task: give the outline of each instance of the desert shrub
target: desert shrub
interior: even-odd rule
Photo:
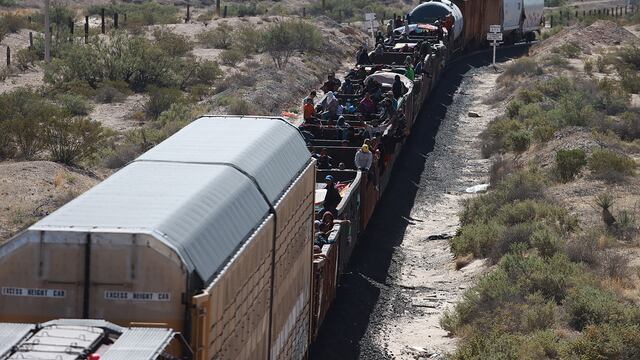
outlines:
[[[213,86],[216,81],[222,77],[223,73],[217,62],[208,60],[200,61],[195,61],[185,60],[178,76],[181,80],[178,86],[182,91],[197,85]]]
[[[621,139],[631,141],[640,138],[640,114],[636,112],[625,112],[620,115],[620,127],[614,130]]]
[[[228,10],[230,16],[244,17],[247,16],[256,16],[261,14],[265,12],[264,9],[259,8],[255,2],[252,2],[248,4],[243,3],[235,4],[231,5]]]
[[[575,90],[573,83],[569,78],[562,76],[551,79],[537,84],[536,88],[545,95],[551,98],[556,98],[562,95],[574,92]]]
[[[625,255],[617,252],[609,251],[604,254],[601,259],[601,264],[603,273],[608,277],[617,280],[625,280],[629,277],[630,273],[629,262],[629,258]]]
[[[538,250],[538,252],[542,257],[547,258],[552,257],[563,249],[563,240],[559,237],[557,233],[547,226],[540,226],[534,230],[531,236],[531,245]]]
[[[598,56],[596,59],[596,68],[599,73],[606,73],[607,69],[607,62],[604,56]]]
[[[640,327],[636,324],[601,324],[603,325],[587,326],[581,334],[567,347],[566,354],[566,358],[595,359],[635,359],[640,358]]]
[[[458,232],[455,237],[451,239],[450,244],[452,253],[457,257],[463,256],[470,254],[477,258],[482,258],[487,257],[497,241],[502,235],[505,230],[504,226],[496,222],[490,222],[488,223],[480,223],[463,226]]]
[[[565,5],[566,5],[567,1],[565,0],[544,0],[544,6],[547,7],[561,7]]]
[[[235,115],[249,115],[254,113],[255,111],[253,107],[250,103],[245,100],[241,98],[234,98],[230,100],[228,107],[228,113]]]
[[[159,28],[153,31],[153,35],[155,39],[155,44],[168,54],[175,57],[183,56],[193,49],[193,45],[187,37],[183,35],[177,34],[166,28]]]
[[[234,46],[240,50],[245,54],[249,54],[260,53],[263,49],[263,40],[261,32],[253,26],[249,25],[243,25],[234,31],[233,38]]]
[[[576,175],[578,175],[583,167],[587,164],[586,155],[582,149],[562,149],[557,151],[555,159],[556,164],[555,169],[557,175],[561,181],[566,182],[574,179]]]
[[[523,124],[516,120],[504,118],[497,118],[489,123],[489,126],[485,129],[481,135],[482,141],[482,151],[484,158],[488,157],[492,154],[505,149],[509,147],[507,142],[511,134],[516,133],[524,128]]]
[[[514,101],[509,102],[506,107],[506,113],[510,118],[514,118],[518,116],[520,109],[525,105],[522,101],[516,100],[512,100]]]
[[[533,89],[522,88],[518,91],[517,98],[525,105],[542,102],[544,98],[544,94],[535,88]]]
[[[506,157],[498,156],[492,163],[490,169],[490,176],[489,183],[491,187],[495,187],[499,183],[503,181],[509,174],[515,171],[515,165],[513,161]]]
[[[532,134],[534,140],[540,142],[545,142],[549,141],[553,138],[555,134],[556,128],[552,126],[547,124],[545,124],[534,127]]]
[[[571,326],[578,330],[582,330],[589,325],[596,325],[608,323],[613,324],[629,324],[637,322],[639,313],[637,308],[619,302],[615,295],[605,290],[589,285],[583,285],[570,290],[566,299],[566,306],[570,319]]]
[[[21,49],[16,52],[15,58],[15,62],[18,69],[22,71],[25,71],[34,66],[35,62],[39,59],[35,51],[25,48],[26,49]]]
[[[231,46],[233,39],[234,34],[234,30],[229,24],[225,22],[221,22],[216,28],[199,33],[197,37],[201,45],[208,48],[227,49]]]
[[[510,150],[516,153],[522,153],[526,151],[529,147],[531,143],[531,133],[527,131],[518,131],[510,134],[507,142]]]
[[[149,94],[149,98],[145,105],[145,111],[147,115],[155,119],[157,119],[162,113],[170,108],[172,104],[181,102],[183,99],[183,93],[179,89],[171,88],[154,88],[156,87],[150,89]]]
[[[78,116],[88,115],[92,108],[88,101],[83,97],[77,95],[69,94],[64,94],[59,96],[58,100],[60,103],[71,115]]]
[[[576,58],[580,55],[582,51],[579,45],[574,42],[568,42],[552,49],[552,52],[559,54],[562,56],[569,58]]]
[[[583,69],[586,74],[590,75],[593,73],[594,63],[592,60],[588,59],[587,58],[584,62]]]
[[[597,178],[613,181],[619,181],[625,177],[623,176],[632,175],[636,166],[635,161],[631,158],[623,154],[618,154],[612,151],[604,149],[595,149],[592,153],[588,160],[588,167]]]
[[[496,239],[494,247],[490,251],[488,258],[494,264],[498,262],[505,254],[522,252],[527,250],[530,246],[530,240],[534,230],[534,225],[531,223],[521,223],[506,227],[505,231]]]
[[[122,88],[115,84],[115,82],[106,82],[101,84],[96,91],[95,100],[100,103],[114,103],[124,101],[127,95],[123,92]],[[125,87],[125,91],[128,90],[126,82],[124,83]]]
[[[84,118],[76,118],[52,117],[43,131],[52,160],[58,162],[71,165],[93,158],[96,154],[105,139],[106,134],[104,129],[99,122],[94,121]]]
[[[542,68],[539,66],[535,59],[528,57],[523,57],[518,59],[511,64],[506,68],[504,73],[500,76],[501,80],[506,80],[506,79],[518,76],[530,76],[541,75],[543,72]]]
[[[233,49],[227,49],[221,52],[219,56],[221,63],[227,66],[235,67],[240,61],[244,60],[245,56],[240,50],[232,48]]]
[[[291,56],[297,52],[311,52],[320,50],[320,47],[323,42],[322,36],[316,26],[300,20],[288,20],[270,24],[264,32],[263,37],[265,51],[269,54],[277,68],[281,69],[286,66]]]
[[[24,17],[16,15],[10,14],[6,14],[0,18],[0,26],[10,33],[16,33],[21,29],[26,27],[27,23]]]
[[[623,70],[620,74],[621,80],[621,84],[624,89],[630,93],[636,94],[640,93],[640,76],[637,71]]]
[[[546,300],[541,293],[536,292],[527,296],[526,303],[527,301],[527,306],[523,306],[522,317],[522,328],[527,332],[533,332],[537,330],[544,330],[552,327],[555,322],[555,306],[554,302]]]
[[[630,66],[636,70],[640,70],[640,47],[633,45],[635,46],[626,46],[620,49],[617,54],[621,61],[626,65]]]
[[[566,58],[561,55],[557,53],[553,53],[544,58],[543,61],[546,66],[552,66],[562,68],[570,68],[570,66],[569,62]]]
[[[582,234],[574,239],[568,241],[565,247],[565,252],[571,261],[576,262],[580,262],[591,265],[595,265],[599,262],[598,247],[598,238],[600,234],[594,231],[590,231]]]
[[[617,238],[623,241],[632,241],[637,236],[639,229],[638,230],[637,218],[636,213],[628,210],[621,210],[616,216],[616,222],[614,232]]]

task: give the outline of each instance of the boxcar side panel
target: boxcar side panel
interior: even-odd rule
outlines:
[[[195,311],[192,317],[195,328],[193,332],[192,344],[198,360],[219,360],[266,359],[268,355],[268,328],[270,301],[272,248],[274,228],[274,217],[270,215],[216,279],[202,294],[194,297]]]
[[[315,165],[312,163],[305,169],[276,206],[277,222],[275,262],[274,277],[274,297],[271,336],[271,359],[301,359],[305,354],[309,343],[311,282],[312,278],[312,249],[313,243],[312,232],[315,180]]]

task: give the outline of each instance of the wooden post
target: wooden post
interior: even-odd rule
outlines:
[[[85,16],[84,33],[85,44],[89,43],[88,42],[89,30],[89,16]]]
[[[44,13],[45,19],[44,23],[45,39],[45,44],[44,57],[45,63],[50,63],[51,59],[50,51],[51,41],[50,17],[49,6],[50,0],[45,0],[45,15]]]
[[[7,68],[9,68],[11,64],[10,58],[11,56],[11,51],[9,46],[7,46],[6,53],[6,62]]]
[[[117,29],[118,29],[119,25],[118,19],[119,21],[119,16],[117,12],[115,12],[114,15],[114,28]]]
[[[324,12],[325,8],[325,0],[322,0],[322,9]]]
[[[32,17],[30,16],[28,16],[28,21],[31,25],[32,21]]]
[[[227,16],[227,5],[225,5],[223,9],[223,18],[226,18]]]
[[[626,5],[625,4],[624,13],[626,16],[628,11],[628,6]]]
[[[553,28],[554,23],[553,22],[553,15],[550,15],[550,28]]]
[[[124,13],[124,22],[126,26],[127,20],[127,13]]]
[[[30,30],[29,35],[29,48],[30,50],[33,49],[33,34]]]
[[[584,18],[586,16],[586,12],[584,9],[583,12],[582,17]]]
[[[575,17],[577,20],[579,15],[577,9],[575,12]]]
[[[215,15],[219,17],[221,13],[220,12],[220,0],[216,0],[215,7]]]
[[[103,7],[101,10],[101,33],[104,34],[106,33],[105,22],[105,10]]]
[[[307,8],[303,7],[302,12],[302,17],[305,18],[306,18],[306,9]]]
[[[185,23],[188,23],[190,20],[190,5],[188,2],[187,5],[185,6],[187,6],[186,10],[187,10],[186,14]]]

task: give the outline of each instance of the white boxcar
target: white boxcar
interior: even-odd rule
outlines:
[[[198,359],[298,359],[304,356],[309,343],[313,205],[315,167],[300,132],[282,119],[229,116],[207,116],[193,122],[98,185],[32,226],[0,247],[0,321],[19,322],[41,322],[57,318],[99,318],[126,326],[136,323],[156,323],[182,332],[190,338]]]

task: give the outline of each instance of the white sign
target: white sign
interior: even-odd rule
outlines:
[[[51,298],[66,298],[66,291],[58,289],[49,289],[27,288],[3,287],[2,286],[1,293],[4,296],[34,297]]]
[[[501,33],[487,33],[487,40],[492,41],[502,41],[503,39],[503,34]]]
[[[170,301],[170,293],[162,292],[137,292],[115,291],[105,291],[104,296],[106,300],[127,301]]]
[[[501,25],[490,25],[490,27],[489,32],[494,33],[500,33],[501,31]]]
[[[372,21],[376,19],[376,14],[374,13],[365,13],[365,20],[368,21]]]

